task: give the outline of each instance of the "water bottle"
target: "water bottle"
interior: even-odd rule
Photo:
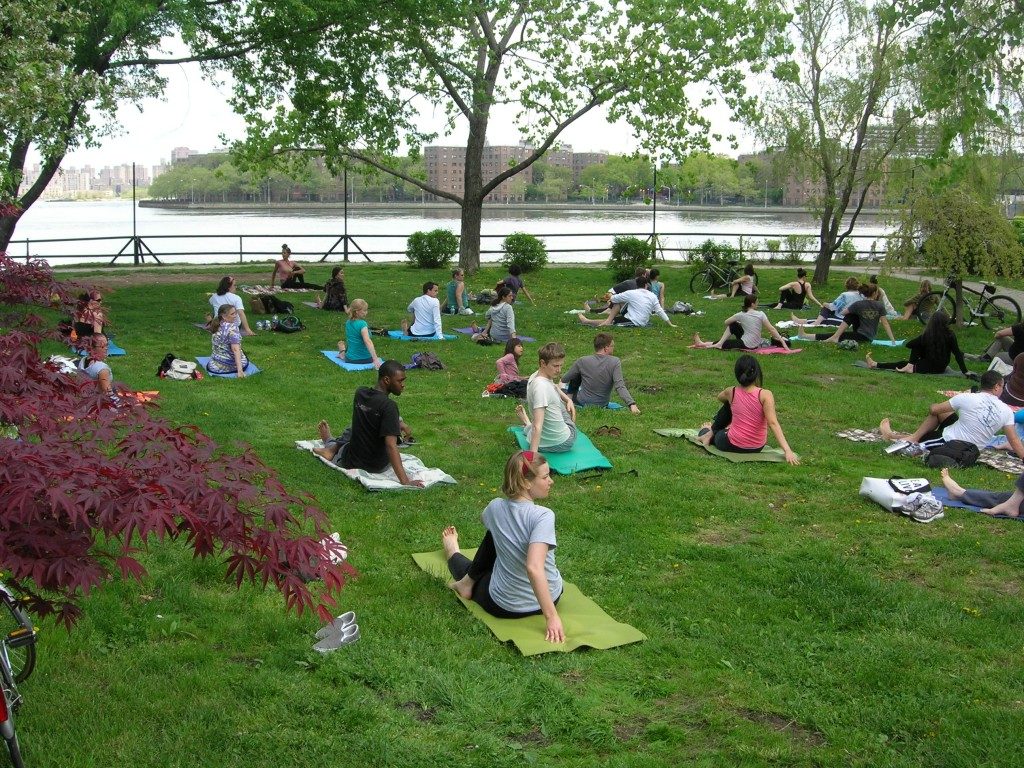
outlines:
[[[272,319],[272,327],[277,325],[278,323],[278,316],[279,315],[275,314]]]

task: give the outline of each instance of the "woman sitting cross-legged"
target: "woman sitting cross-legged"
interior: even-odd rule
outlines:
[[[764,312],[757,309],[758,303],[756,295],[744,296],[742,311],[731,316],[725,320],[725,331],[720,339],[714,343],[701,340],[699,334],[694,334],[694,347],[699,348],[732,349],[757,349],[763,345],[762,328],[771,335],[772,345],[788,349],[788,343],[771,323]]]
[[[705,423],[699,432],[698,437],[704,445],[712,445],[722,451],[741,453],[756,453],[762,451],[766,444],[767,432],[770,428],[785,456],[787,462],[794,465],[799,464],[798,458],[789,447],[777,418],[773,393],[762,387],[763,375],[757,359],[753,355],[744,354],[737,359],[734,370],[738,385],[719,392],[718,399],[722,404],[713,422]]]
[[[859,289],[861,299],[852,303],[846,308],[843,320],[834,333],[828,333],[813,335],[805,333],[803,328],[798,328],[798,336],[805,340],[816,340],[836,343],[841,340],[851,339],[859,342],[863,341],[870,342],[876,338],[879,324],[884,327],[891,341],[895,341],[891,327],[887,318],[885,308],[879,299],[879,289],[877,285],[865,282]]]
[[[554,511],[535,502],[547,498],[553,483],[547,460],[540,453],[521,451],[512,455],[506,463],[502,491],[506,498],[494,498],[481,514],[486,534],[472,561],[460,552],[457,529],[450,525],[442,532],[442,541],[449,570],[454,580],[448,585],[465,599],[474,601],[489,614],[501,618],[518,618],[542,614],[546,619],[545,639],[553,643],[565,642],[565,632],[556,607],[563,590],[562,577],[555,563],[554,550],[557,545]]]
[[[350,303],[347,310],[349,317],[345,325],[345,341],[338,341],[339,358],[353,364],[373,364],[375,369],[379,369],[382,362],[376,353],[375,348],[370,336],[368,324],[366,320],[368,313],[368,304],[365,300],[357,298]]]
[[[965,364],[964,357],[958,345],[957,338],[950,327],[950,317],[943,311],[939,310],[933,314],[921,335],[907,342],[905,346],[910,352],[910,359],[886,363],[878,363],[874,361],[870,352],[865,357],[868,368],[888,369],[903,373],[940,374],[945,372],[950,362],[951,357],[955,358],[962,373],[966,376],[971,375]]]
[[[207,365],[208,372],[221,375],[235,373],[238,378],[244,378],[249,362],[241,348],[241,336],[238,313],[235,307],[230,304],[224,304],[219,307],[216,317],[212,320],[211,329],[213,334],[211,357]]]
[[[803,268],[797,268],[797,279],[781,286],[778,302],[770,308],[779,309],[802,310],[807,299],[822,307],[822,303],[814,296],[810,283],[806,280],[807,271]]]

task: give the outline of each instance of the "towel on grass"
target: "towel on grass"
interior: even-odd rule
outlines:
[[[213,373],[208,370],[207,366],[211,358],[207,356],[205,357],[197,357],[196,361],[202,369],[205,374],[220,378],[228,378],[232,379],[237,378],[237,373],[233,372],[227,374],[221,373]],[[262,372],[255,364],[250,361],[244,370],[245,376],[248,377]]]
[[[458,328],[454,329],[457,333],[468,335],[472,335],[481,331],[482,331],[482,328],[475,332],[471,327],[466,327],[464,328]],[[536,341],[535,337],[530,337],[522,335],[517,335],[516,338],[523,342],[527,343]]]
[[[765,447],[762,451],[755,453],[746,453],[724,452],[712,446],[705,446],[697,437],[698,429],[683,429],[667,428],[652,430],[658,434],[668,437],[682,437],[704,449],[710,454],[725,458],[732,462],[769,462],[774,463],[785,462],[785,456],[782,449]]]
[[[567,452],[555,453],[550,453],[540,450],[547,460],[551,471],[558,474],[567,475],[592,469],[612,469],[612,464],[594,445],[591,441],[581,430],[577,429],[577,437],[571,450]],[[521,450],[529,450],[529,443],[521,426],[515,426],[507,428],[514,436]]]
[[[434,336],[414,336],[404,335],[401,331],[395,330],[388,330],[388,338],[404,341],[422,341],[426,342],[437,341],[451,341],[457,338],[455,334],[444,334],[442,340]]]
[[[974,512],[983,514],[980,507],[970,505],[958,500],[951,499],[945,488],[941,487],[933,487],[931,492],[945,507],[962,508]],[[999,515],[985,515],[998,519],[1009,519],[1024,522],[1024,516],[1019,516],[1015,517],[1001,514]]]
[[[422,490],[414,486],[405,486],[401,484],[390,465],[384,472],[372,473],[359,469],[345,469],[317,454],[312,454],[318,459],[326,466],[342,473],[361,484],[369,491],[408,490]],[[438,483],[456,484],[456,480],[440,469],[427,467],[416,456],[401,454],[404,471],[410,479],[424,481],[424,487],[428,488]],[[323,448],[322,440],[295,441],[296,448],[312,453],[314,448]]]
[[[1024,473],[1024,462],[1014,454],[1006,451],[986,447],[981,450],[977,463],[986,465],[994,469],[1013,475],[1018,475]],[[838,431],[835,436],[855,442],[884,442],[877,429],[869,431],[854,428]]]
[[[257,295],[296,292],[309,292],[315,290],[311,288],[284,288],[280,286],[260,285],[242,285],[237,287],[239,291],[250,295]]]
[[[607,649],[646,640],[646,636],[632,626],[615,621],[605,611],[570,582],[563,581],[563,592],[556,608],[563,624],[566,640],[556,645],[545,640],[546,621],[541,615],[512,619],[497,618],[487,613],[475,602],[461,598],[452,590],[453,595],[502,642],[513,642],[523,656],[531,656],[551,652],[569,652],[581,647]],[[443,551],[413,553],[412,557],[417,566],[430,575],[446,582],[451,578]],[[472,559],[476,549],[463,549],[461,553]]]
[[[301,303],[306,306],[315,309],[321,309],[320,305],[317,302],[303,301]]]
[[[347,371],[362,371],[374,369],[374,363],[361,363],[363,364],[351,363],[338,358],[338,350],[321,350],[322,355],[331,362]]]
[[[107,356],[122,356],[126,355],[126,350],[118,346],[112,339],[108,338],[108,347]],[[80,356],[85,356],[88,352],[84,349],[77,351],[74,347],[70,348]]]
[[[961,378],[963,378],[963,374],[958,370],[948,367],[941,373],[917,374],[924,376],[951,376]],[[884,371],[896,373],[895,369],[881,368],[870,368],[865,361],[855,361],[851,365],[861,368],[872,370]]]
[[[785,348],[772,346],[770,347],[761,347],[750,352],[753,354],[764,355],[781,354],[786,355],[799,353],[803,351],[802,349]]]

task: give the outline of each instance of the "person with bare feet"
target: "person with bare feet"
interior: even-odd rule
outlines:
[[[1010,517],[1018,517],[1024,514],[1024,474],[1019,475],[1015,483],[1015,490],[1011,492],[1000,492],[977,489],[965,489],[952,479],[947,468],[942,468],[940,473],[943,485],[951,499],[973,506],[981,508],[984,513],[991,515],[1002,515]]]
[[[449,570],[454,580],[448,585],[462,597],[477,603],[488,613],[499,618],[518,618],[542,614],[546,619],[545,639],[553,643],[564,643],[565,632],[556,607],[563,590],[562,577],[555,564],[554,550],[557,546],[554,511],[536,503],[547,497],[553,484],[549,466],[544,456],[536,452],[520,451],[512,455],[506,463],[502,491],[506,498],[494,498],[481,514],[486,533],[472,561],[460,552],[457,529],[453,526],[446,527],[441,536]]]
[[[626,385],[622,371],[621,360],[613,354],[615,349],[613,336],[604,332],[596,334],[593,342],[595,354],[576,359],[565,377],[567,391],[574,402],[580,405],[597,405],[606,408],[610,401],[611,391],[615,390],[631,413],[639,415],[640,411]]]
[[[866,366],[871,369],[887,369],[902,373],[941,374],[947,371],[951,358],[955,359],[964,376],[976,378],[968,370],[956,336],[950,326],[951,319],[945,311],[938,310],[931,316],[925,329],[920,335],[907,342],[904,346],[910,353],[909,358],[897,362],[877,363],[870,352],[865,357]]]
[[[565,357],[565,350],[560,344],[552,342],[543,346],[539,351],[539,366],[537,371],[529,377],[527,384],[527,408],[517,404],[516,414],[522,425],[532,453],[541,450],[552,453],[570,451],[577,437],[575,405],[569,396],[558,386]]]
[[[860,299],[859,287],[860,283],[857,277],[851,277],[846,280],[844,292],[831,302],[821,305],[819,315],[812,321],[807,321],[791,313],[791,320],[798,325],[814,326],[829,325],[838,325],[843,321],[841,317],[847,306]]]
[[[900,433],[893,430],[889,418],[882,419],[879,428],[882,438],[892,441],[904,440],[921,445],[936,457],[929,456],[929,467],[952,466],[953,461],[946,461],[950,443],[968,443],[980,450],[986,446],[999,431],[1003,431],[1011,448],[1018,457],[1024,459],[1024,446],[1014,427],[1014,415],[1010,408],[999,399],[1003,386],[1003,378],[996,371],[988,371],[980,376],[979,392],[958,394],[949,400],[931,405],[929,414],[913,433]]]
[[[872,342],[877,335],[879,323],[884,328],[890,341],[896,341],[887,317],[885,308],[881,301],[878,286],[870,283],[863,283],[859,289],[861,299],[850,304],[846,309],[842,321],[834,333],[814,334],[806,334],[802,327],[798,327],[798,335],[800,339],[824,341],[828,343],[837,343],[842,340],[853,340],[859,342]]]
[[[405,389],[406,374],[403,364],[390,359],[379,366],[376,388],[361,387],[356,390],[353,403],[352,425],[339,436],[334,438],[326,420],[319,421],[318,428],[324,447],[313,452],[345,469],[361,469],[373,473],[381,473],[390,466],[400,483],[405,486],[424,487],[423,481],[410,479],[405,471],[398,448],[399,437],[412,443],[412,431],[401,418],[397,405],[390,396],[400,396]]]
[[[771,336],[771,345],[789,349],[788,342],[771,323],[766,314],[758,309],[758,299],[756,295],[748,295],[743,298],[743,310],[724,320],[725,330],[719,341],[713,343],[701,340],[699,334],[694,334],[694,347],[703,349],[710,348],[723,350],[732,349],[757,349],[763,345],[762,328]]]
[[[600,320],[587,318],[582,315],[577,316],[582,324],[594,327],[616,325],[648,327],[652,314],[656,314],[671,327],[676,327],[660,304],[657,296],[648,289],[649,279],[642,274],[635,279],[637,288],[613,293],[610,298],[610,305],[605,318]]]
[[[774,397],[770,390],[762,388],[763,376],[758,360],[750,354],[743,354],[736,361],[734,372],[739,387],[729,387],[718,394],[718,399],[722,404],[713,422],[706,422],[698,433],[698,439],[706,446],[712,445],[722,451],[737,453],[756,453],[762,451],[766,444],[767,432],[770,428],[785,456],[786,461],[793,465],[799,464],[799,459],[791,449],[786,440],[776,414]]]

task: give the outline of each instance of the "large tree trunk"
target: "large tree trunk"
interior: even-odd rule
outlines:
[[[462,206],[459,260],[459,266],[471,275],[480,268],[480,239],[483,197],[482,158],[485,141],[487,122],[487,112],[471,121],[464,163],[464,189]]]
[[[8,252],[9,245],[18,222],[24,211],[19,210],[15,214],[0,216],[0,252],[7,252],[9,256],[13,257],[17,256]]]

